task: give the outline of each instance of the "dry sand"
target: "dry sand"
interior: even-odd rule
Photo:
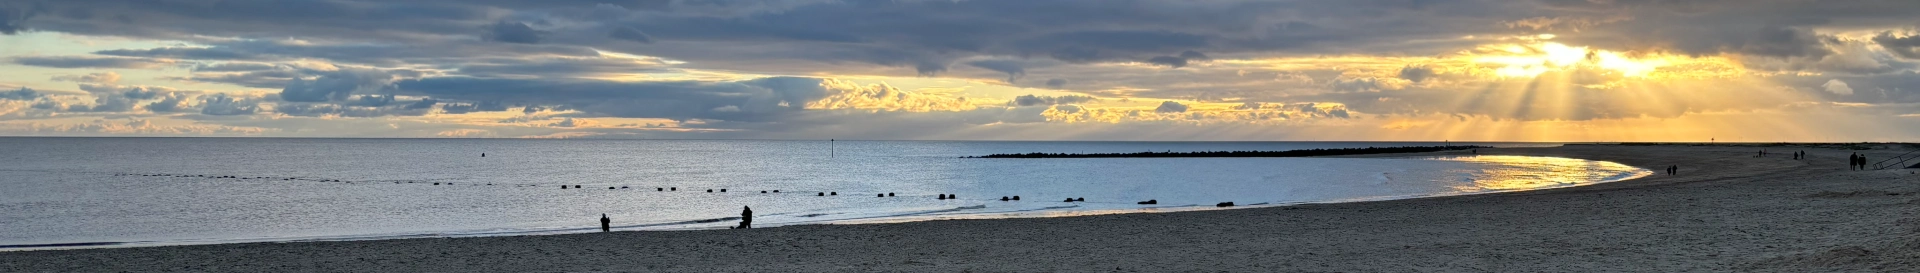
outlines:
[[[1843,162],[1850,151],[1808,148],[1812,158],[1797,162],[1784,153],[1756,159],[1752,147],[1570,145],[1556,148],[1480,149],[1480,154],[1540,155],[1605,160],[1656,170],[1678,163],[1682,173],[1584,187],[1512,193],[1389,201],[1171,213],[1150,213],[1051,218],[935,221],[888,224],[795,226],[745,230],[658,231],[532,236],[211,245],[52,251],[0,252],[0,272],[107,271],[273,272],[292,271],[520,272],[595,271],[743,271],[748,272],[889,271],[1070,272],[1093,271],[1156,272],[1180,271],[1519,272],[1555,271],[1920,272],[1920,221],[1913,213],[1920,208],[1920,178],[1909,171],[1847,171]],[[1875,158],[1887,158],[1897,151],[1871,150]],[[1799,149],[1773,146],[1775,153]]]

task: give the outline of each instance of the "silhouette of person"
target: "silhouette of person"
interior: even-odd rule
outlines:
[[[1850,170],[1856,170],[1859,165],[1859,157],[1858,153],[1854,153],[1849,156],[1848,162]]]
[[[1862,155],[1861,155],[1858,160],[1859,162],[1860,170],[1866,170],[1867,167],[1868,169],[1868,163],[1869,161],[1866,156]]]
[[[743,209],[740,226],[737,228],[743,229],[750,228],[752,220],[752,212],[750,208],[751,207],[743,206]]]
[[[609,232],[610,230],[610,220],[605,213],[602,217],[600,220],[603,231],[604,232]]]

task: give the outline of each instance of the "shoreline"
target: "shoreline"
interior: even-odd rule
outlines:
[[[1138,213],[1173,213],[1201,211],[1269,208],[1316,204],[1332,204],[1446,197],[1588,186],[1595,184],[1620,182],[1650,175],[1653,171],[1635,168],[1645,173],[1624,172],[1622,177],[1520,189],[1483,189],[1475,191],[1439,192],[1419,194],[1389,195],[1298,201],[1275,201],[1228,199],[1216,200],[1238,202],[1236,206],[1218,207],[1211,203],[1158,206],[1130,206],[1126,208],[1067,209],[1049,207],[1040,209],[969,213],[963,210],[980,206],[963,206],[950,213],[931,214],[911,213],[907,215],[860,217],[856,218],[791,222],[758,223],[761,228],[812,225],[842,225],[887,224],[927,221],[1073,217]],[[415,233],[320,235],[281,237],[195,238],[188,239],[60,242],[35,242],[0,245],[0,252],[162,247],[264,243],[340,242],[414,239],[567,235],[600,232],[595,226],[541,228],[502,228],[492,227],[462,230],[445,230]],[[707,220],[701,220],[615,225],[612,229],[617,232],[638,232],[726,230],[720,227],[700,224],[738,221],[739,217],[721,217]],[[1331,156],[1290,156],[1305,158],[1348,158],[1442,160],[1449,157],[1469,157],[1477,155],[1447,152],[1458,151],[1465,153],[1463,149],[1413,153],[1366,153]],[[1329,149],[1288,150],[1287,152],[1305,151],[1316,152]],[[1338,150],[1373,150],[1382,148],[1335,149]],[[1389,147],[1383,149],[1398,149],[1410,147]],[[1451,147],[1476,147],[1472,146],[1446,146]]]
[[[1903,261],[1919,256],[1920,220],[1904,213],[1920,207],[1916,176],[1904,171],[1846,171],[1839,163],[1850,150],[1807,149],[1812,159],[1797,162],[1783,157],[1750,158],[1752,147],[1570,145],[1553,148],[1481,148],[1479,155],[1553,156],[1615,162],[1646,169],[1680,164],[1681,174],[1563,188],[1423,198],[1163,213],[1134,213],[1065,217],[919,221],[902,223],[801,225],[745,230],[648,231],[552,235],[234,244],[0,252],[0,271],[370,271],[583,271],[606,270],[689,271],[1111,271],[1227,270],[1232,271],[1594,271],[1827,271],[1838,270],[1911,271],[1917,266]],[[1464,151],[1367,156],[1462,155]]]

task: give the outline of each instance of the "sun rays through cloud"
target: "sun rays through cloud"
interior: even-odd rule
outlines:
[[[1920,5],[1909,1],[1870,1],[1812,7],[1779,1],[1712,1],[1688,4],[1561,1],[1464,1],[1443,7],[1401,5],[1391,1],[1142,1],[1119,5],[1106,1],[950,1],[740,2],[736,5],[709,5],[696,1],[661,1],[658,5],[586,4],[575,2],[313,0],[303,13],[262,6],[186,1],[34,1],[0,4],[0,98],[0,135],[150,135],[414,137],[798,138],[908,139],[1680,141],[1730,138],[1760,141],[1909,140],[1919,135],[1920,43],[1903,11],[1920,12]]]

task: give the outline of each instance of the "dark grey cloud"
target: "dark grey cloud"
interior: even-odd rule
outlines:
[[[1402,68],[1398,73],[1398,77],[1414,82],[1422,82],[1427,79],[1432,78],[1437,74],[1435,70],[1429,67],[1423,66],[1414,66],[1410,65]]]
[[[58,68],[152,68],[170,65],[171,61],[141,58],[96,57],[77,56],[23,56],[11,58],[14,63],[24,65]]]
[[[502,21],[488,27],[487,39],[492,41],[512,43],[535,44],[540,43],[543,32],[532,28],[526,24],[521,22],[514,22]]]
[[[1920,59],[1920,35],[1912,36],[1896,36],[1891,32],[1884,32],[1871,39],[1876,43],[1891,52],[1902,57],[1910,59]]]
[[[197,64],[191,69],[196,72],[242,72],[268,70],[276,69],[275,65],[263,63],[235,62],[221,62],[223,63],[203,64]]]
[[[1044,84],[1047,86],[1053,88],[1061,88],[1065,86],[1068,82],[1067,80],[1055,78],[1056,79],[1050,79]]]
[[[480,77],[593,77],[620,74],[656,73],[678,71],[661,62],[619,58],[538,58],[530,59],[508,58],[485,58],[470,61],[457,66],[457,71],[464,75]]]
[[[442,109],[450,113],[470,111],[504,111],[511,105],[534,105],[549,106],[556,110],[575,110],[598,116],[660,118],[681,120],[698,119],[758,122],[780,120],[783,116],[805,109],[808,103],[819,101],[833,95],[857,90],[836,89],[823,85],[824,79],[797,77],[773,77],[734,81],[674,81],[624,82],[584,79],[513,79],[457,77],[431,77],[395,81],[399,94],[425,96],[443,100],[455,100],[479,102],[470,104],[443,104]]]
[[[1146,62],[1151,64],[1160,65],[1176,68],[1187,66],[1187,60],[1182,58],[1171,56],[1157,56],[1149,59]]]
[[[497,112],[506,111],[509,107],[508,105],[499,101],[484,101],[472,103],[449,103],[441,105],[442,111],[451,114],[461,114],[477,112]]]
[[[187,112],[200,111],[189,104],[189,96],[177,93],[168,93],[166,96],[157,101],[142,106],[142,108],[156,113],[169,112]]]
[[[47,8],[37,2],[10,2],[8,3],[0,3],[0,34],[9,35],[14,35],[21,31],[28,29],[22,23],[44,11]]]
[[[641,43],[650,44],[654,42],[652,37],[637,29],[629,27],[618,27],[609,33],[608,37],[614,39],[632,41]]]
[[[196,73],[186,76],[167,77],[167,79],[175,80],[221,83],[225,83],[254,88],[286,88],[294,79],[309,76],[305,73],[292,69],[280,69],[276,70],[264,70],[235,73]]]
[[[371,92],[385,90],[395,78],[393,76],[380,71],[364,70],[340,70],[336,71],[322,72],[320,77],[310,80],[295,77],[279,94],[281,99],[291,102],[318,102],[344,100],[356,92]]]
[[[1078,104],[1097,100],[1097,98],[1081,95],[1047,96],[1029,95],[1016,96],[1013,100],[1009,101],[1008,106],[1039,106],[1069,104]]]
[[[1156,107],[1154,111],[1161,113],[1177,113],[1186,112],[1190,108],[1186,105],[1172,101],[1163,101],[1163,103]]]
[[[1026,75],[1025,69],[1020,62],[1008,60],[981,60],[967,63],[968,65],[1008,74],[1006,82],[1013,83]]]
[[[205,115],[220,116],[243,115],[250,115],[255,113],[260,110],[259,102],[253,99],[236,97],[224,94],[214,94],[200,97],[201,113]]]
[[[45,97],[45,94],[39,92],[25,87],[22,87],[18,89],[10,91],[0,91],[0,99],[8,100],[29,101],[36,100]]]
[[[236,51],[202,47],[163,47],[148,49],[125,49],[105,50],[93,52],[95,54],[101,55],[131,57],[149,57],[183,59],[210,60],[234,60],[255,59],[261,56]]]
[[[376,107],[354,106],[320,103],[281,103],[274,105],[273,112],[293,116],[317,117],[324,116],[357,117],[411,116],[417,116],[427,114],[428,110],[416,109],[405,109],[401,107]]]

